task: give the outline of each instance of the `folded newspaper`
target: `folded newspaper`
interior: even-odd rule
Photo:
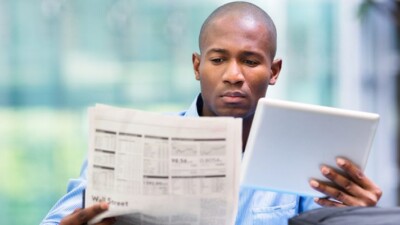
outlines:
[[[234,224],[238,202],[241,153],[241,119],[226,117],[211,118],[207,117],[200,118],[165,115],[102,105],[98,105],[89,109],[89,140],[87,186],[84,199],[86,207],[102,201],[109,202],[109,210],[91,220],[89,224],[93,224],[107,217],[117,217],[117,224],[148,225],[230,225]]]

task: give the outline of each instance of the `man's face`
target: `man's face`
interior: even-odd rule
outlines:
[[[274,85],[281,69],[281,60],[274,60],[271,58],[269,37],[266,28],[251,18],[232,18],[226,17],[219,19],[208,28],[201,49],[203,55],[193,54],[193,63],[196,79],[200,81],[202,98],[204,102],[202,112],[203,116],[229,116],[245,118],[253,116],[259,98],[264,97],[269,84]]]

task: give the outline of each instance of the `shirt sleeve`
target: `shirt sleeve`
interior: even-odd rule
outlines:
[[[303,212],[318,208],[322,207],[313,201],[315,200],[311,197],[300,196],[299,199],[299,205],[298,212],[299,214]]]
[[[66,216],[71,214],[74,210],[78,208],[82,208],[83,199],[83,191],[86,187],[87,181],[86,177],[87,171],[87,160],[86,158],[81,168],[80,177],[75,179],[70,179],[68,185],[67,189],[67,193],[53,206],[40,224],[41,225],[50,225],[59,224],[62,218]]]

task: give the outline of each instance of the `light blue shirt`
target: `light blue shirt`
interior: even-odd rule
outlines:
[[[236,221],[236,225],[285,225],[288,223],[288,219],[298,214],[298,213],[319,207],[319,206],[315,204],[312,198],[302,197],[297,195],[280,193],[241,187],[239,198],[239,204]],[[59,224],[62,218],[70,214],[77,208],[82,208],[82,197],[83,191],[86,187],[87,160],[85,160],[82,166],[80,176],[79,178],[70,180],[67,188],[67,192],[52,208],[40,224],[42,225]],[[187,111],[178,114],[182,116],[193,116],[198,117],[198,107],[203,104],[200,96],[194,100],[194,101]]]

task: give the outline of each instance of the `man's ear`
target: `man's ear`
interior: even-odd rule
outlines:
[[[198,80],[200,80],[199,65],[200,67],[200,58],[201,56],[197,53],[196,52],[192,54],[192,59],[193,67],[195,75],[195,79]]]
[[[282,66],[282,59],[275,59],[272,63],[271,69],[272,71],[272,75],[269,82],[269,85],[274,85],[276,83],[280,73]]]

